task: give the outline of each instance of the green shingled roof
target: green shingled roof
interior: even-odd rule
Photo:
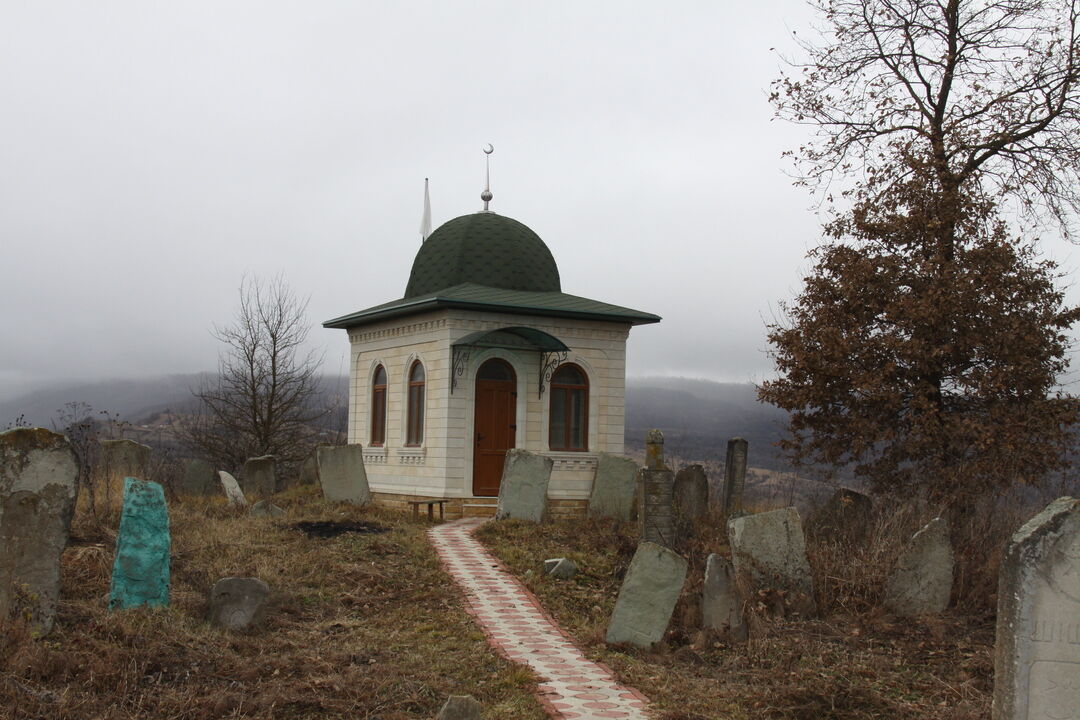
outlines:
[[[465,283],[511,290],[546,292],[559,292],[561,288],[558,268],[551,252],[538,235],[525,225],[513,219],[490,212],[481,212],[452,219],[435,230],[422,245],[415,258],[405,294],[406,298],[417,297]]]
[[[661,318],[656,315],[556,291],[533,291],[498,288],[467,282],[414,297],[407,297],[324,322],[325,328],[348,328],[392,318],[440,309],[457,308],[513,314],[621,322],[637,325],[659,322]]]

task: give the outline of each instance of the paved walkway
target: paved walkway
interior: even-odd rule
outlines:
[[[540,698],[552,717],[585,720],[616,718],[646,720],[646,699],[639,693],[616,682],[609,670],[585,657],[557,625],[541,608],[533,595],[472,537],[472,532],[484,520],[470,518],[436,526],[429,530],[430,537],[447,570],[465,592],[470,611],[476,618],[493,646],[512,661],[527,664],[541,677]]]

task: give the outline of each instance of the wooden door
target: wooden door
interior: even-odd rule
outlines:
[[[490,360],[481,367],[477,377],[474,427],[473,496],[498,496],[499,488],[507,450],[515,446],[516,428],[517,382],[512,366],[500,360]]]

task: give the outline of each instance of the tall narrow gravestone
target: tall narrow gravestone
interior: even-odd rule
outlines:
[[[992,720],[1042,720],[1058,718],[1076,718],[1080,702],[1080,500],[1064,497],[1056,500],[1017,531],[1006,546],[999,583],[995,657],[995,675]]]
[[[344,502],[360,505],[367,503],[370,499],[370,491],[363,459],[363,450],[360,444],[339,446],[321,446],[317,448],[317,473],[325,499],[332,502]]]
[[[739,436],[728,441],[725,468],[724,495],[724,513],[729,516],[736,515],[742,511],[748,458],[748,442]]]
[[[125,478],[124,502],[120,524],[110,592],[110,608],[123,609],[145,605],[151,607],[167,605],[169,600],[170,576],[170,550],[171,540],[168,513],[163,489],[158,483]]]
[[[218,471],[219,476],[222,488],[226,495],[229,507],[247,507],[247,501],[245,496],[234,476],[225,471]]]
[[[134,477],[145,478],[149,476],[152,451],[150,447],[127,439],[105,440],[101,442],[101,458],[98,476],[100,481],[95,489],[95,507],[101,511],[118,509],[122,506],[126,477]]]
[[[28,615],[31,624],[43,635],[52,629],[60,587],[60,557],[68,541],[70,524],[76,496],[77,462],[73,451],[66,437],[42,428],[21,428],[0,433],[0,619],[9,619],[13,614]]]
[[[641,540],[669,547],[675,542],[675,527],[673,505],[674,474],[664,465],[664,438],[660,429],[649,430],[646,441],[646,467],[638,473],[638,516],[640,536]]]
[[[708,511],[708,478],[702,465],[694,464],[679,470],[675,476],[673,488],[673,501],[678,537],[684,539],[692,536],[695,522],[700,518],[706,515]]]
[[[244,465],[241,482],[241,486],[246,496],[258,496],[264,499],[268,498],[279,490],[276,474],[276,457],[268,455],[248,459]]]

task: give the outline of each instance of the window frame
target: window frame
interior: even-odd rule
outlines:
[[[406,431],[404,447],[421,447],[424,441],[426,417],[426,369],[420,360],[416,358],[410,366],[406,388]],[[423,373],[423,379],[418,381],[413,379],[418,367]]]
[[[370,431],[369,438],[371,447],[385,447],[386,443],[387,397],[388,375],[384,364],[378,363],[373,371],[371,384]],[[378,384],[380,370],[383,375],[383,382]]]
[[[589,452],[589,404],[590,386],[589,375],[581,365],[571,362],[561,364],[552,374],[549,389],[548,418],[548,450],[559,452]],[[569,401],[571,392],[582,392],[581,412],[582,447],[571,447],[573,436],[573,404]],[[553,435],[555,415],[554,402],[557,390],[564,393],[563,414],[563,437],[557,446]],[[584,380],[583,384],[575,384],[556,382],[558,372],[567,367],[572,367],[577,370]]]

